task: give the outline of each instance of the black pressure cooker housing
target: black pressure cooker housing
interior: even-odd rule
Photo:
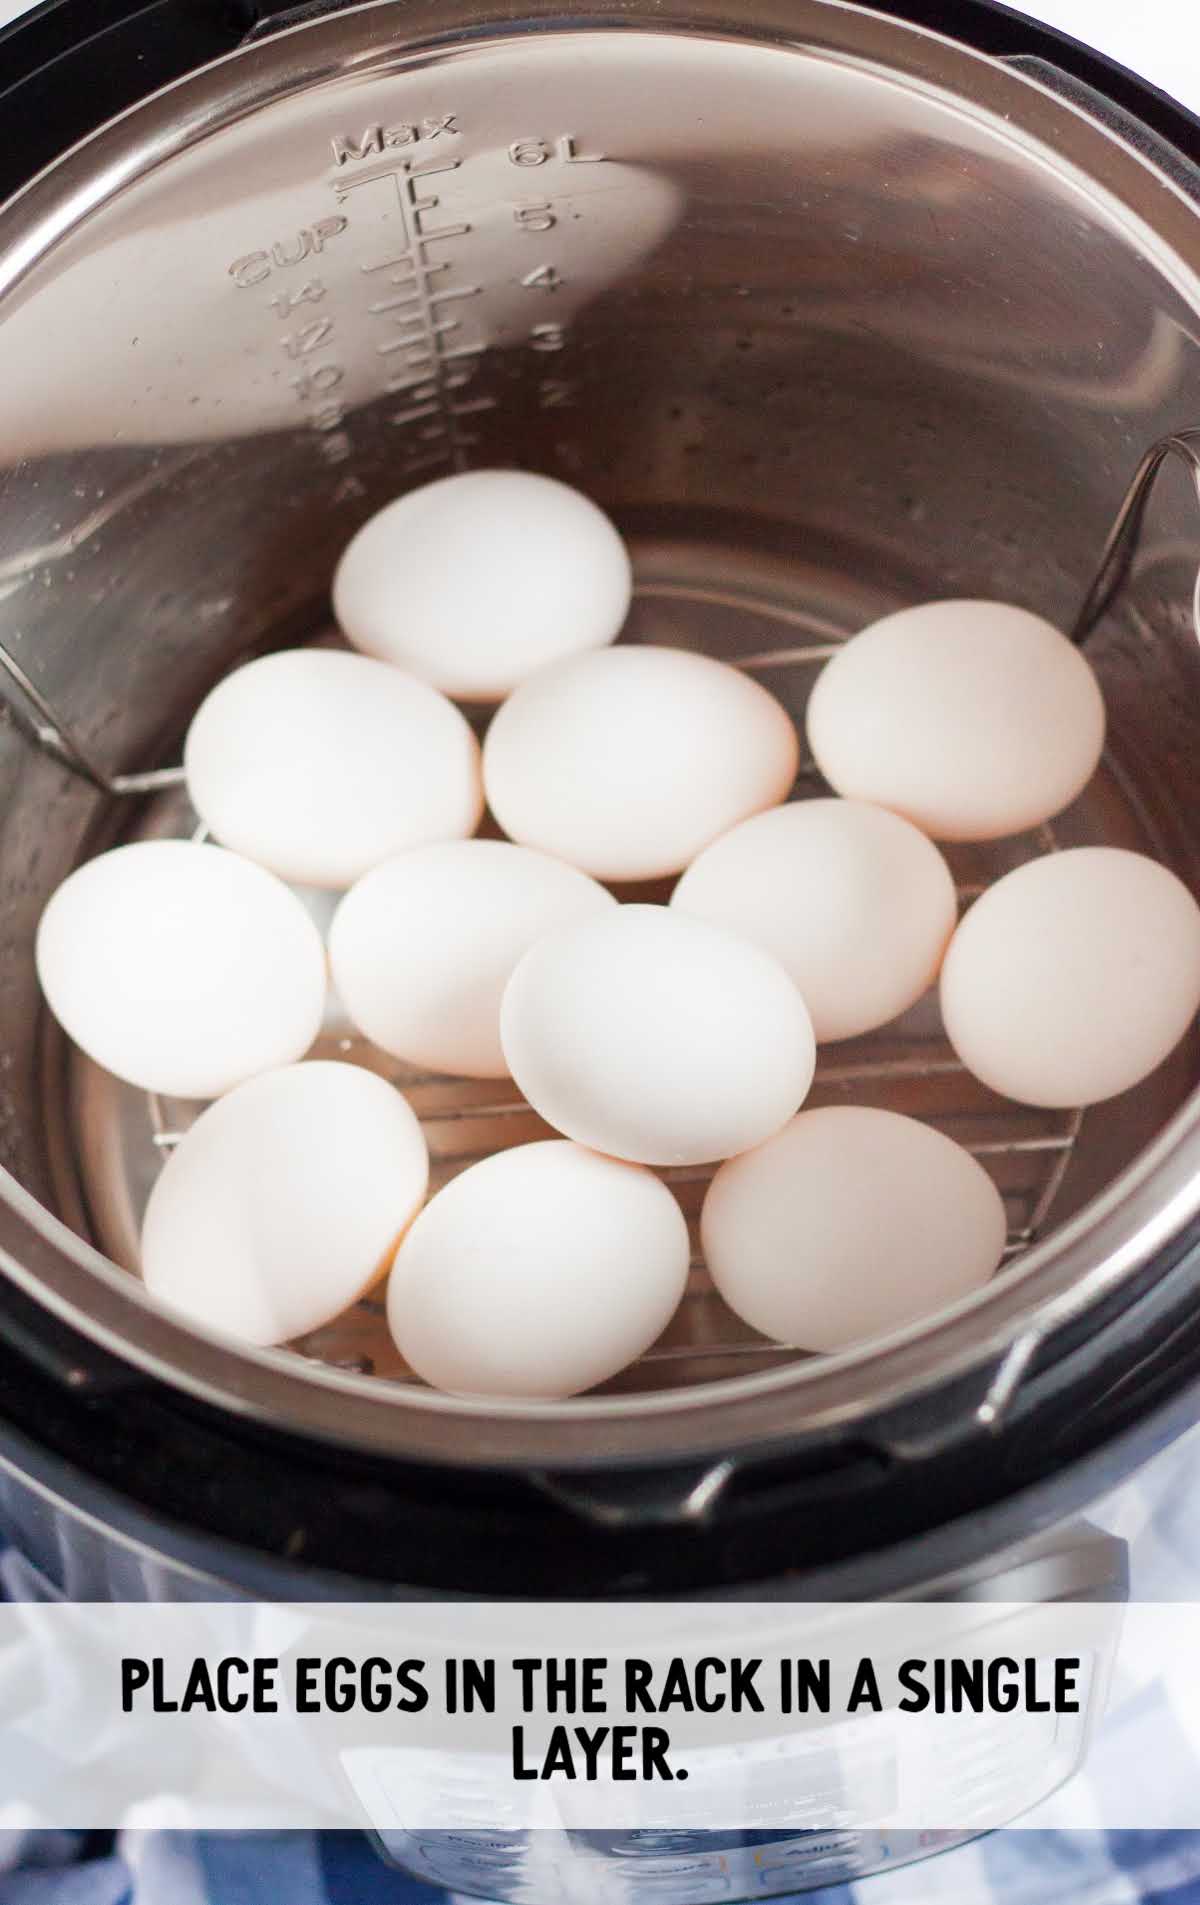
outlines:
[[[1118,1482],[1196,1418],[1194,1391],[1200,1368],[1200,1227],[1192,1227],[1101,1306],[1043,1341],[998,1420],[981,1415],[978,1382],[966,1378],[842,1431],[729,1450],[720,1488],[700,1487],[710,1470],[646,1463],[532,1472],[489,1466],[485,1447],[469,1470],[403,1462],[299,1437],[192,1399],[82,1339],[18,1289],[0,1283],[0,1526],[57,1585],[77,1598],[240,1591],[291,1597],[409,1595],[638,1596],[690,1594],[871,1598],[936,1585],[1062,1519]],[[159,87],[254,39],[336,10],[336,0],[291,7],[261,0],[50,0],[0,34],[0,199],[80,139]],[[875,8],[992,54],[1041,60],[1109,101],[1130,133],[1200,164],[1200,124],[1172,100],[1077,42],[984,0],[902,0]],[[592,8],[613,24],[638,20],[635,6]]]

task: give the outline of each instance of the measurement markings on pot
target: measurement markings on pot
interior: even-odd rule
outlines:
[[[386,127],[379,123],[369,126],[357,140],[349,136],[335,135],[331,141],[334,163],[340,166],[355,161],[362,161],[373,154],[380,155],[386,150],[400,148],[446,136],[458,137],[457,115],[452,112],[423,116],[419,123],[404,122]]]
[[[331,310],[324,308],[329,289],[324,276],[309,275],[299,284],[286,279],[268,301],[277,318],[290,326],[279,338],[280,346],[295,367],[288,380],[298,402],[305,406],[305,421],[316,435],[322,460],[334,466],[348,462],[354,448],[345,427],[346,407],[341,390],[346,371],[331,342],[337,324]],[[278,275],[322,255],[327,244],[347,231],[349,219],[341,214],[318,218],[284,240],[276,240],[269,249],[252,252],[233,261],[227,269],[239,289],[252,290]],[[352,474],[345,475],[333,499],[337,502],[362,493],[362,486]]]
[[[374,346],[378,356],[399,361],[385,388],[408,399],[391,421],[416,432],[418,444],[400,473],[414,476],[442,464],[453,470],[465,469],[477,438],[464,420],[495,408],[497,399],[486,394],[460,395],[475,379],[492,338],[476,316],[472,329],[465,313],[449,308],[484,294],[482,282],[446,280],[459,260],[445,248],[472,235],[471,223],[463,219],[431,223],[440,199],[422,183],[435,175],[459,172],[467,161],[451,158],[417,162],[404,158],[333,180],[339,203],[359,188],[387,181],[398,196],[403,222],[403,241],[397,253],[359,267],[368,276],[386,273],[391,290],[368,305],[369,315],[388,319],[387,335]],[[606,163],[606,154],[583,151],[575,135],[562,133],[553,140],[527,136],[508,145],[508,161],[515,168]],[[550,195],[510,202],[512,221],[521,232],[540,239],[556,228],[560,216]],[[528,292],[551,297],[566,281],[554,257],[544,252],[516,281]],[[539,319],[529,325],[527,348],[542,356],[565,350],[569,336],[565,323]],[[570,407],[577,393],[573,379],[544,375],[537,384],[537,402],[542,409]],[[407,141],[377,128],[356,147],[343,138],[334,142],[341,164]],[[458,135],[456,115],[422,122]]]
[[[609,154],[583,151],[575,134],[562,134],[552,142],[537,137],[514,141],[507,150],[510,163],[521,168],[540,167],[555,158],[563,164],[607,164]],[[540,235],[555,229],[559,216],[551,197],[523,200],[513,205],[513,222],[525,233]],[[537,388],[538,406],[544,410],[574,407],[578,386],[573,378],[547,375],[540,378]],[[566,325],[544,320],[531,325],[528,340],[529,348],[540,355],[553,355],[565,349],[569,339]],[[525,289],[554,292],[564,283],[553,264],[542,263],[523,275],[519,281]]]
[[[338,172],[329,183],[340,205],[368,188],[384,186],[394,195],[401,214],[401,240],[384,257],[365,261],[358,268],[366,278],[382,280],[365,310],[385,327],[373,347],[389,373],[383,390],[406,399],[390,421],[416,438],[397,474],[407,479],[434,469],[464,470],[479,439],[468,421],[497,407],[495,396],[471,390],[493,340],[477,311],[458,309],[485,295],[488,287],[470,275],[459,278],[457,244],[473,237],[471,221],[439,214],[439,194],[429,189],[429,180],[462,172],[471,160],[448,156],[414,160],[402,151],[419,140],[462,136],[456,114],[448,112],[390,128],[370,126],[358,141],[339,134],[332,142]],[[530,136],[510,143],[507,160],[516,169],[607,163],[607,154],[586,151],[573,133],[548,138]],[[539,241],[558,226],[560,213],[551,194],[509,201],[501,193],[495,210],[510,214],[516,229]],[[515,282],[532,296],[551,297],[567,283],[556,257],[544,249]],[[564,322],[538,318],[530,323],[523,342],[540,357],[566,349],[569,329]],[[571,407],[577,394],[573,378],[546,374],[536,384],[536,401],[543,410]]]
[[[429,177],[459,171],[458,159],[434,160],[416,165],[407,160],[333,183],[340,200],[360,186],[386,181],[398,195],[405,239],[399,251],[384,259],[361,264],[360,271],[370,278],[386,274],[381,292],[367,307],[370,316],[386,320],[386,332],[373,347],[391,371],[384,389],[407,399],[390,420],[395,426],[414,429],[418,443],[399,471],[406,478],[443,463],[456,472],[465,469],[477,438],[466,420],[496,406],[494,397],[459,395],[471,383],[490,340],[478,325],[467,331],[464,317],[451,307],[480,295],[482,285],[443,281],[455,262],[443,256],[440,248],[471,233],[467,220],[431,222],[440,199],[423,184]]]
[[[334,503],[364,495],[364,484],[349,466],[354,455],[352,407],[381,393],[403,399],[389,420],[410,439],[394,473],[402,481],[467,468],[479,440],[470,420],[497,408],[497,397],[474,388],[486,354],[496,340],[475,301],[512,287],[532,300],[529,323],[517,322],[515,342],[541,359],[565,352],[571,335],[567,318],[536,315],[532,301],[551,302],[570,280],[549,238],[564,216],[553,186],[539,195],[511,195],[501,181],[485,197],[484,219],[510,222],[530,242],[531,262],[517,260],[514,275],[490,286],[470,269],[471,246],[478,238],[469,219],[446,212],[430,182],[465,172],[471,156],[414,156],[413,147],[463,137],[455,112],[438,112],[392,125],[371,124],[358,135],[338,134],[331,139],[334,171],[327,181],[339,208],[335,215],[315,218],[280,240],[234,259],[226,269],[238,290],[268,289],[267,304],[279,321],[278,345],[289,361],[288,381],[323,462],[339,471]],[[493,156],[504,175],[549,166],[552,181],[568,166],[607,164],[608,154],[587,149],[575,134],[519,137]],[[534,401],[541,410],[571,409],[577,400],[578,381],[555,364],[534,385]],[[344,269],[313,270],[332,240],[347,232],[361,259],[348,286]],[[371,190],[387,192],[386,214],[399,213],[400,233],[389,233],[383,255],[370,256],[371,234],[386,206]],[[377,367],[366,373],[345,327],[366,316],[369,352]],[[370,298],[361,306],[357,286],[365,279]],[[365,387],[351,395],[352,370]],[[512,323],[500,320],[500,334],[512,334]],[[467,240],[466,271],[459,246]]]

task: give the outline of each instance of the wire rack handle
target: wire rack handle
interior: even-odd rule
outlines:
[[[1075,643],[1083,643],[1112,606],[1126,584],[1141,535],[1149,498],[1162,468],[1173,459],[1180,460],[1190,472],[1200,505],[1200,430],[1184,430],[1159,440],[1146,451],[1132,481],[1104,546],[1097,574],[1083,601],[1072,632]],[[1193,618],[1200,637],[1200,571],[1193,597]]]

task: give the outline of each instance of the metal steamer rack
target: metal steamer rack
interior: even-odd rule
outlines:
[[[998,1119],[994,1100],[965,1072],[943,1035],[934,1003],[928,998],[891,1027],[821,1054],[809,1103],[868,1102],[904,1109],[948,1130],[989,1168],[1010,1213],[1006,1265],[1044,1236],[1083,1126],[1083,1112],[1043,1113],[1011,1107]],[[469,1164],[501,1148],[551,1134],[513,1087],[419,1072],[386,1058],[343,1023],[329,1022],[316,1051],[379,1070],[405,1092],[421,1120],[431,1153],[431,1192]],[[121,1127],[128,1191],[97,1219],[86,1167],[75,1198],[80,1226],[93,1231],[113,1259],[135,1273],[140,1205],[157,1169],[201,1108],[133,1091],[79,1060],[75,1095],[84,1123]],[[686,1297],[668,1333],[636,1364],[595,1393],[615,1395],[675,1388],[796,1361],[800,1353],[760,1338],[720,1303],[697,1250]],[[140,817],[132,833],[205,838],[186,802],[182,767],[110,772],[6,648],[0,646],[10,712],[36,744],[107,799],[128,802]],[[757,676],[768,675],[791,707],[801,706],[817,670],[848,634],[803,608],[685,581],[648,577],[635,586],[635,615],[651,616],[665,604],[676,618],[697,607],[738,612],[782,641],[736,657],[736,665]],[[1146,452],[1124,498],[1071,631],[1074,642],[1083,644],[1122,594],[1138,547],[1150,496],[1162,468],[1175,459],[1186,468],[1200,504],[1200,429],[1164,437]],[[329,1326],[288,1346],[296,1355],[348,1372],[413,1384],[413,1378],[390,1343],[380,1298],[373,1293]],[[1004,1353],[976,1413],[981,1424],[996,1426],[1041,1343],[1081,1306],[1077,1291],[1068,1289],[1046,1303]],[[987,868],[987,878],[959,878],[960,903],[968,904],[998,872],[1064,844],[1046,824],[1010,848],[1006,864]],[[695,1233],[705,1187],[715,1167],[664,1169]],[[812,761],[802,764],[793,798],[823,791]],[[1192,609],[1200,636],[1200,575]],[[73,549],[91,533],[86,523],[70,540]],[[638,897],[666,897],[664,892],[639,889]]]

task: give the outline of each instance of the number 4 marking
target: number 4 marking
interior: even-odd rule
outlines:
[[[520,281],[523,287],[554,291],[562,285],[563,281],[552,264],[546,264],[524,275]]]

